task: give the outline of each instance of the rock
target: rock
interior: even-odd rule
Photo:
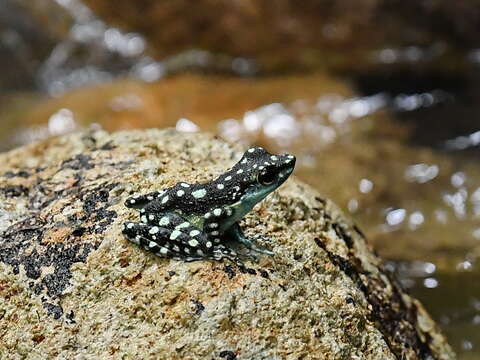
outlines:
[[[37,76],[45,60],[54,48],[56,44],[67,37],[72,21],[66,12],[55,1],[42,1],[34,2],[22,0],[8,1],[2,1],[0,9],[0,65],[2,69],[2,75],[0,79],[1,97],[9,90],[30,90],[37,87],[38,80]]]
[[[225,0],[201,0],[194,3],[185,0],[169,1],[148,1],[136,2],[125,0],[113,2],[98,0],[84,0],[98,15],[115,26],[143,34],[152,47],[152,52],[160,59],[194,48],[204,49],[217,53],[255,59],[263,71],[290,71],[294,69],[328,68],[350,72],[371,71],[373,67],[403,69],[407,68],[422,72],[440,71],[446,73],[461,73],[472,67],[467,56],[480,45],[476,32],[480,21],[478,5],[475,1],[453,2],[447,0],[416,2],[405,6],[403,2],[379,0],[361,1],[344,0],[330,1],[307,0],[300,3],[293,0],[278,0],[275,5],[263,0],[253,0],[232,2]]]
[[[438,328],[419,302],[404,293],[371,250],[359,229],[343,216],[335,205],[302,183],[292,178],[246,217],[242,225],[248,233],[263,233],[276,241],[265,245],[275,250],[275,256],[245,263],[253,270],[244,274],[231,264],[209,261],[189,263],[159,258],[123,239],[120,226],[126,219],[135,219],[136,213],[122,206],[126,197],[171,185],[181,180],[192,182],[207,181],[233,164],[240,154],[221,141],[204,134],[181,134],[171,130],[146,130],[109,134],[101,131],[63,136],[20,148],[0,156],[0,294],[3,300],[0,304],[0,358],[72,358],[271,359],[365,358],[372,359],[453,359],[454,355]]]
[[[159,82],[151,83],[129,80],[119,80],[109,83],[70,91],[58,97],[33,101],[29,103],[9,100],[0,103],[0,117],[4,120],[0,126],[0,150],[5,150],[46,135],[57,135],[62,131],[72,129],[68,116],[58,116],[67,110],[76,127],[87,127],[93,122],[99,123],[104,129],[111,131],[135,128],[145,128],[174,126],[180,118],[190,119],[203,130],[215,132],[219,121],[231,118],[240,118],[246,112],[261,106],[275,102],[290,102],[300,99],[314,101],[321,94],[330,93],[352,96],[353,90],[346,81],[324,74],[312,74],[253,79],[217,76],[207,76],[184,74],[166,78]],[[57,121],[51,121],[57,116]]]

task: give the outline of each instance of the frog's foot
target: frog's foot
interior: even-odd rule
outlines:
[[[225,259],[226,259],[233,263],[237,266],[242,269],[245,269],[246,267],[240,259],[239,255],[233,250],[222,245],[219,245],[214,248],[213,253],[213,259],[219,261]]]
[[[122,231],[126,238],[130,241],[138,245],[160,257],[171,257],[175,256],[169,248],[163,243],[156,241],[157,236],[152,237],[149,233],[150,228],[146,225],[142,223],[127,222],[125,223]],[[168,236],[168,230],[159,228],[158,237],[163,236],[165,237]]]
[[[275,254],[273,252],[256,244],[256,239],[261,239],[265,241],[271,241],[262,235],[257,235],[251,238],[247,238],[237,223],[232,226],[225,234],[227,236],[233,240],[238,242],[242,244],[247,248],[255,252],[271,256]]]
[[[260,239],[264,241],[271,241],[271,239],[260,234],[258,234],[250,238],[244,237],[240,237],[238,240],[246,247],[251,250],[256,252],[259,253],[271,256],[275,255],[272,251],[265,248],[261,246],[256,244],[256,240]]]

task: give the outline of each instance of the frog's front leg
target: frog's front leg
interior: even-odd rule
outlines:
[[[258,245],[251,239],[247,238],[241,229],[238,223],[235,223],[225,232],[225,236],[229,236],[231,238],[235,241],[237,241],[241,243],[249,249],[264,254],[271,256],[275,254],[273,252]]]

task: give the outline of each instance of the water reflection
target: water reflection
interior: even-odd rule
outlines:
[[[406,210],[404,209],[395,209],[388,211],[388,212],[386,216],[386,221],[389,227],[395,227],[401,224],[404,220],[406,216]]]
[[[75,130],[76,126],[73,113],[70,109],[62,108],[51,116],[48,121],[48,126],[47,124],[48,132],[52,135],[59,135],[67,133]]]
[[[372,61],[385,64],[404,63],[430,62],[445,54],[446,49],[444,44],[440,43],[436,43],[428,47],[410,46],[394,48],[385,48],[374,52],[372,56]]]
[[[45,139],[51,136],[63,135],[79,129],[79,127],[75,121],[73,112],[69,109],[63,108],[53,114],[48,120],[47,124],[35,126],[16,132],[13,136],[12,143],[25,144]]]
[[[178,120],[175,127],[177,131],[190,133],[191,132],[196,132],[200,130],[198,126],[193,122],[188,119],[184,118],[182,118]]]
[[[406,168],[405,173],[405,180],[412,182],[416,182],[422,184],[434,179],[438,174],[439,170],[438,166],[434,164],[431,165],[427,164],[422,163],[410,165]]]
[[[404,287],[408,289],[418,297],[440,323],[445,330],[450,342],[455,348],[460,358],[474,359],[480,347],[480,285],[478,281],[480,274],[480,268],[474,265],[474,261],[465,261],[458,264],[459,272],[455,274],[438,271],[434,264],[427,262],[390,262],[387,266],[390,270],[396,272]]]
[[[148,82],[154,82],[167,75],[191,69],[202,69],[228,72],[248,76],[255,74],[258,70],[254,61],[246,58],[217,54],[202,50],[190,50],[158,61],[149,56],[145,40],[139,33],[124,32],[117,28],[109,26],[102,21],[87,7],[79,0],[55,0],[71,16],[73,23],[65,39],[57,44],[51,53],[45,60],[37,77],[41,88],[51,95],[57,96],[70,89],[98,83],[106,82],[119,77],[132,77]]]
[[[364,179],[366,178],[362,179],[361,178],[359,185],[359,191],[364,194],[368,193],[372,190],[374,185],[373,182],[368,179]]]
[[[480,145],[480,131],[477,131],[469,135],[457,137],[453,139],[446,141],[445,146],[448,150],[464,150],[468,148],[476,147],[476,146]]]

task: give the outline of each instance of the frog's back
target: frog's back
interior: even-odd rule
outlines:
[[[221,185],[218,180],[203,184],[190,184],[183,182],[179,183],[172,187],[164,190],[162,195],[149,202],[145,207],[146,212],[172,210],[179,210],[185,214],[203,214],[215,208],[231,205],[239,200],[240,192],[239,194],[240,187],[233,186],[231,189]]]

